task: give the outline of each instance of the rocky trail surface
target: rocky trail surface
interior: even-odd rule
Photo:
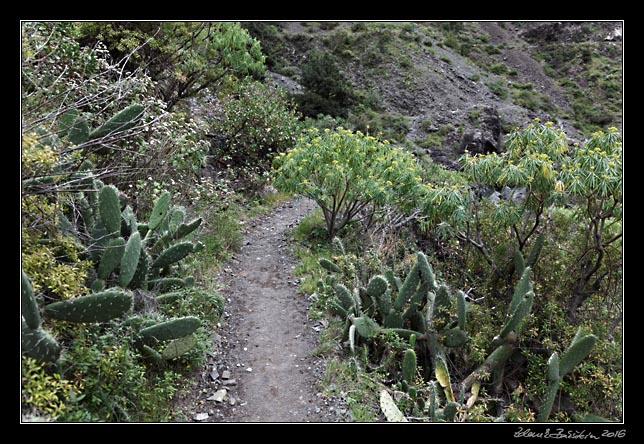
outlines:
[[[197,373],[197,381],[188,400],[184,400],[185,419],[197,422],[316,422],[343,421],[345,410],[324,397],[317,384],[323,371],[323,363],[313,355],[321,325],[307,318],[309,303],[307,296],[298,292],[298,282],[292,273],[296,262],[289,252],[289,231],[316,206],[311,200],[297,199],[282,204],[270,214],[246,223],[247,229],[242,248],[219,273],[221,292],[226,301],[222,327],[215,336],[215,346],[206,366]]]

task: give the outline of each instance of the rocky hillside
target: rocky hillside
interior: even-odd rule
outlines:
[[[351,100],[334,113],[341,124],[372,133],[382,132],[384,136],[438,162],[449,165],[466,149],[474,153],[499,150],[505,134],[537,117],[554,122],[564,128],[570,137],[580,139],[600,128],[616,125],[621,131],[622,113],[622,22],[616,22],[264,22],[244,24],[251,34],[260,40],[274,81],[288,90],[300,104],[311,97],[305,95],[312,85],[303,85],[303,76],[314,55],[324,54],[340,72]]]

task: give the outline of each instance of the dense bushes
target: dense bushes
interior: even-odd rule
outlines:
[[[251,37],[237,22],[88,22],[78,25],[79,40],[86,44],[93,44],[98,41],[106,45],[116,59],[123,59],[130,69],[143,67],[149,74],[167,106],[170,110],[181,100],[196,95],[207,88],[216,89],[236,78],[242,78],[248,75],[259,77],[264,73],[264,58],[259,42]]]
[[[411,299],[399,316],[383,317],[383,303],[372,288],[378,274],[386,277],[392,304],[397,303],[403,287],[413,274],[415,251],[421,246],[434,266],[435,276],[449,288],[462,288],[465,293],[468,339],[461,350],[448,347],[445,352],[447,366],[452,382],[461,381],[465,398],[475,399],[466,408],[461,406],[456,420],[475,421],[534,421],[538,418],[559,421],[577,421],[596,414],[615,421],[621,418],[622,333],[621,226],[622,208],[621,137],[614,128],[594,134],[581,145],[569,144],[565,134],[551,124],[535,122],[509,135],[504,153],[472,156],[468,152],[461,158],[462,172],[447,172],[435,165],[424,176],[427,183],[418,186],[416,224],[372,246],[354,242],[356,230],[342,232],[349,247],[332,253],[333,264],[321,260],[319,269],[333,272],[314,287],[305,279],[308,291],[314,290],[314,307],[338,315],[346,327],[341,342],[356,353],[354,357],[379,378],[398,382],[391,389],[404,391],[397,404],[404,414],[417,418],[426,416],[434,395],[439,402],[429,409],[431,420],[446,419],[442,397],[438,360],[434,351],[423,352],[430,328],[440,329],[443,323],[417,321],[412,307],[425,299]],[[562,358],[568,351],[585,348],[576,343],[591,333],[593,346],[586,358],[564,378],[555,377],[553,352]],[[415,351],[420,375],[413,384],[399,385],[404,371],[402,364],[409,348]],[[524,271],[529,269],[532,281],[529,302],[514,302]],[[522,317],[520,334],[503,338],[513,327],[499,335],[498,329],[516,316]],[[447,325],[459,326],[456,301],[449,304]],[[439,302],[439,291],[429,291],[427,317]],[[391,336],[391,330],[399,336],[416,335],[416,346]],[[451,332],[438,335],[438,344],[459,337]],[[558,399],[551,412],[548,406],[555,394]],[[301,161],[291,168],[306,167]],[[306,270],[314,268],[306,259]],[[501,310],[512,300],[509,310]]]
[[[241,83],[235,93],[224,98],[221,103],[221,115],[216,115],[211,123],[211,130],[221,141],[217,143],[212,151],[220,163],[253,170],[260,174],[270,168],[270,161],[274,155],[285,151],[295,143],[300,128],[297,115],[283,90],[273,88],[258,82]]]
[[[22,310],[22,409],[25,420],[92,421],[164,421],[174,416],[170,402],[190,368],[200,365],[210,344],[208,331],[222,315],[222,301],[209,282],[197,282],[189,275],[196,263],[185,260],[188,254],[225,255],[224,251],[213,251],[212,243],[219,238],[212,227],[204,227],[204,245],[196,240],[197,228],[204,225],[194,212],[207,210],[212,219],[233,200],[227,184],[201,177],[209,147],[203,120],[194,119],[188,107],[168,111],[183,98],[220,85],[235,89],[236,76],[263,70],[260,46],[234,23],[136,24],[28,22],[22,24],[22,189],[21,202]],[[236,233],[227,228],[225,245],[221,248],[233,248]],[[171,67],[177,78],[164,77]],[[177,45],[188,44],[184,51],[175,51]],[[171,207],[168,201],[171,193],[176,198]],[[163,326],[164,337],[155,334]],[[158,28],[161,32],[146,42]]]

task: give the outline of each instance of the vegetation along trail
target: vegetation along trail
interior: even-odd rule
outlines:
[[[315,405],[323,400],[314,387],[319,367],[312,355],[317,340],[314,323],[307,319],[307,298],[297,291],[298,286],[292,274],[295,262],[288,252],[288,230],[295,225],[315,207],[312,201],[299,199],[282,204],[272,213],[258,220],[250,222],[242,249],[221,272],[222,293],[226,300],[226,321],[217,339],[218,344],[198,383],[195,402],[196,410],[191,414],[192,420],[214,422],[315,422],[324,421],[323,410]]]

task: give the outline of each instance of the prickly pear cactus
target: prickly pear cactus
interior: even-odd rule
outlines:
[[[86,323],[106,322],[121,317],[130,310],[132,303],[132,296],[124,291],[119,289],[112,289],[101,292],[79,297],[77,298],[53,303],[46,306],[43,313],[49,318],[73,322]]]
[[[114,186],[110,185],[109,186],[105,186],[100,190],[99,197],[99,214],[104,226],[109,233],[116,233],[120,232],[121,224],[121,219],[120,202],[118,196],[118,191]]]
[[[320,266],[321,266],[328,271],[336,273],[340,272],[340,268],[335,264],[329,260],[325,258],[321,258],[319,261]]]
[[[99,279],[105,280],[117,267],[120,263],[125,250],[126,241],[121,237],[113,239],[107,244],[102,256],[97,272]]]
[[[134,104],[117,113],[101,126],[93,131],[89,135],[89,139],[96,139],[111,135],[112,134],[125,131],[134,127],[143,116],[144,110],[145,109],[142,105]]]
[[[180,261],[191,253],[193,252],[194,246],[191,242],[182,242],[174,245],[170,247],[162,253],[159,256],[152,264],[152,268],[162,268]]]
[[[38,306],[35,299],[32,285],[26,273],[21,269],[21,308],[22,316],[30,329],[36,329],[40,327],[41,323],[41,319]]]
[[[27,323],[23,317],[21,320],[21,349],[23,354],[43,362],[53,362],[57,360],[61,350],[59,343],[46,331],[40,327],[33,329]]]
[[[120,265],[119,285],[124,288],[128,287],[134,276],[139,262],[139,258],[142,252],[141,251],[142,243],[140,233],[137,231],[130,236],[125,246]]]
[[[408,422],[407,418],[403,414],[400,410],[391,396],[386,390],[382,389],[380,395],[380,407],[388,422]]]
[[[150,216],[148,224],[150,232],[154,230],[159,227],[167,215],[169,207],[170,196],[169,192],[165,191],[165,192],[161,194],[155,203],[154,207]]]
[[[142,329],[140,332],[141,337],[148,343],[152,343],[175,339],[190,335],[196,331],[201,326],[201,322],[198,318],[191,316],[186,317],[177,318]]]
[[[402,380],[410,384],[414,381],[416,373],[417,363],[417,359],[415,351],[412,349],[407,349],[404,354],[402,366]]]

